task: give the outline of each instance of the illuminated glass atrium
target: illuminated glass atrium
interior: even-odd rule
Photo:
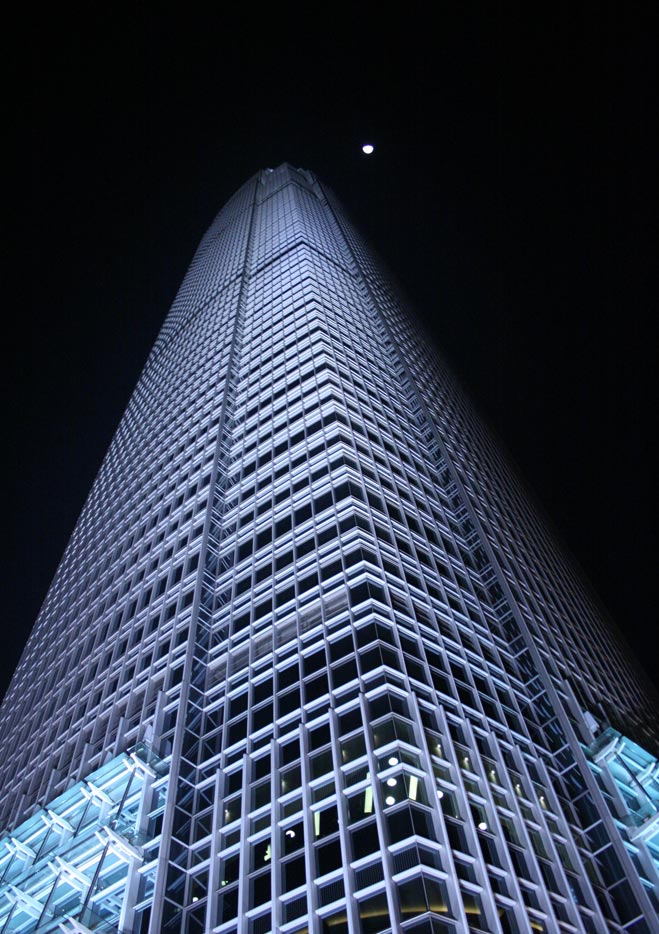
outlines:
[[[258,173],[233,196],[206,233],[163,326],[71,538],[5,699],[0,719],[0,930],[9,932],[287,934],[657,932],[659,840],[656,700],[552,538],[517,477],[332,194],[309,172],[285,165]]]

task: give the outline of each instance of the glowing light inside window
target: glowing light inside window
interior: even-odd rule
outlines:
[[[366,144],[362,146],[362,151],[363,153],[368,155],[372,154],[374,150],[374,146],[371,144]]]
[[[395,804],[395,798],[390,795],[385,798],[385,804],[389,806]]]

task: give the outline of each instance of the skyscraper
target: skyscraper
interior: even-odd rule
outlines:
[[[515,475],[334,198],[311,173],[285,165],[258,173],[225,205],[200,244],[83,509],[1,709],[0,919],[7,931],[227,932],[231,934],[424,932],[657,931],[659,841],[656,700],[559,549]]]

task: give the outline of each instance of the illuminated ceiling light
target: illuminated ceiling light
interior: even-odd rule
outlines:
[[[364,144],[362,147],[362,151],[363,153],[368,155],[372,154],[374,150],[374,146],[371,144]]]
[[[388,760],[388,764],[391,766],[395,766],[399,763],[399,759],[395,756],[391,756]]]
[[[488,825],[485,821],[481,821],[478,825],[478,829],[483,831],[488,829]]]
[[[444,794],[444,792],[440,789],[438,789],[437,792],[437,796],[439,799],[443,798]]]
[[[386,783],[389,787],[393,787],[397,785],[397,780],[392,777],[388,779]]]
[[[286,830],[286,836],[291,838],[295,838],[296,835],[294,830],[290,829]]]
[[[390,795],[385,798],[385,804],[389,806],[395,804],[395,798]]]

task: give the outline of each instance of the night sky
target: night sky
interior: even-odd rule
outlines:
[[[386,261],[473,399],[509,451],[583,571],[648,671],[656,679],[656,536],[651,509],[655,472],[650,453],[655,425],[656,376],[652,332],[656,310],[656,4],[575,2],[570,4],[438,3],[389,21],[382,6],[345,15],[328,4],[318,20],[309,6],[288,17],[280,4],[249,18],[219,6],[214,19],[184,5],[176,16],[135,11],[87,21],[58,8],[52,22],[39,17],[17,44],[17,169],[4,179],[18,210],[10,224],[12,301],[5,313],[15,328],[5,351],[9,375],[5,496],[9,515],[3,687],[16,663],[104,454],[201,236],[227,198],[256,170],[286,161],[312,170],[333,188],[361,231]],[[370,158],[360,152],[365,141],[377,147]]]

